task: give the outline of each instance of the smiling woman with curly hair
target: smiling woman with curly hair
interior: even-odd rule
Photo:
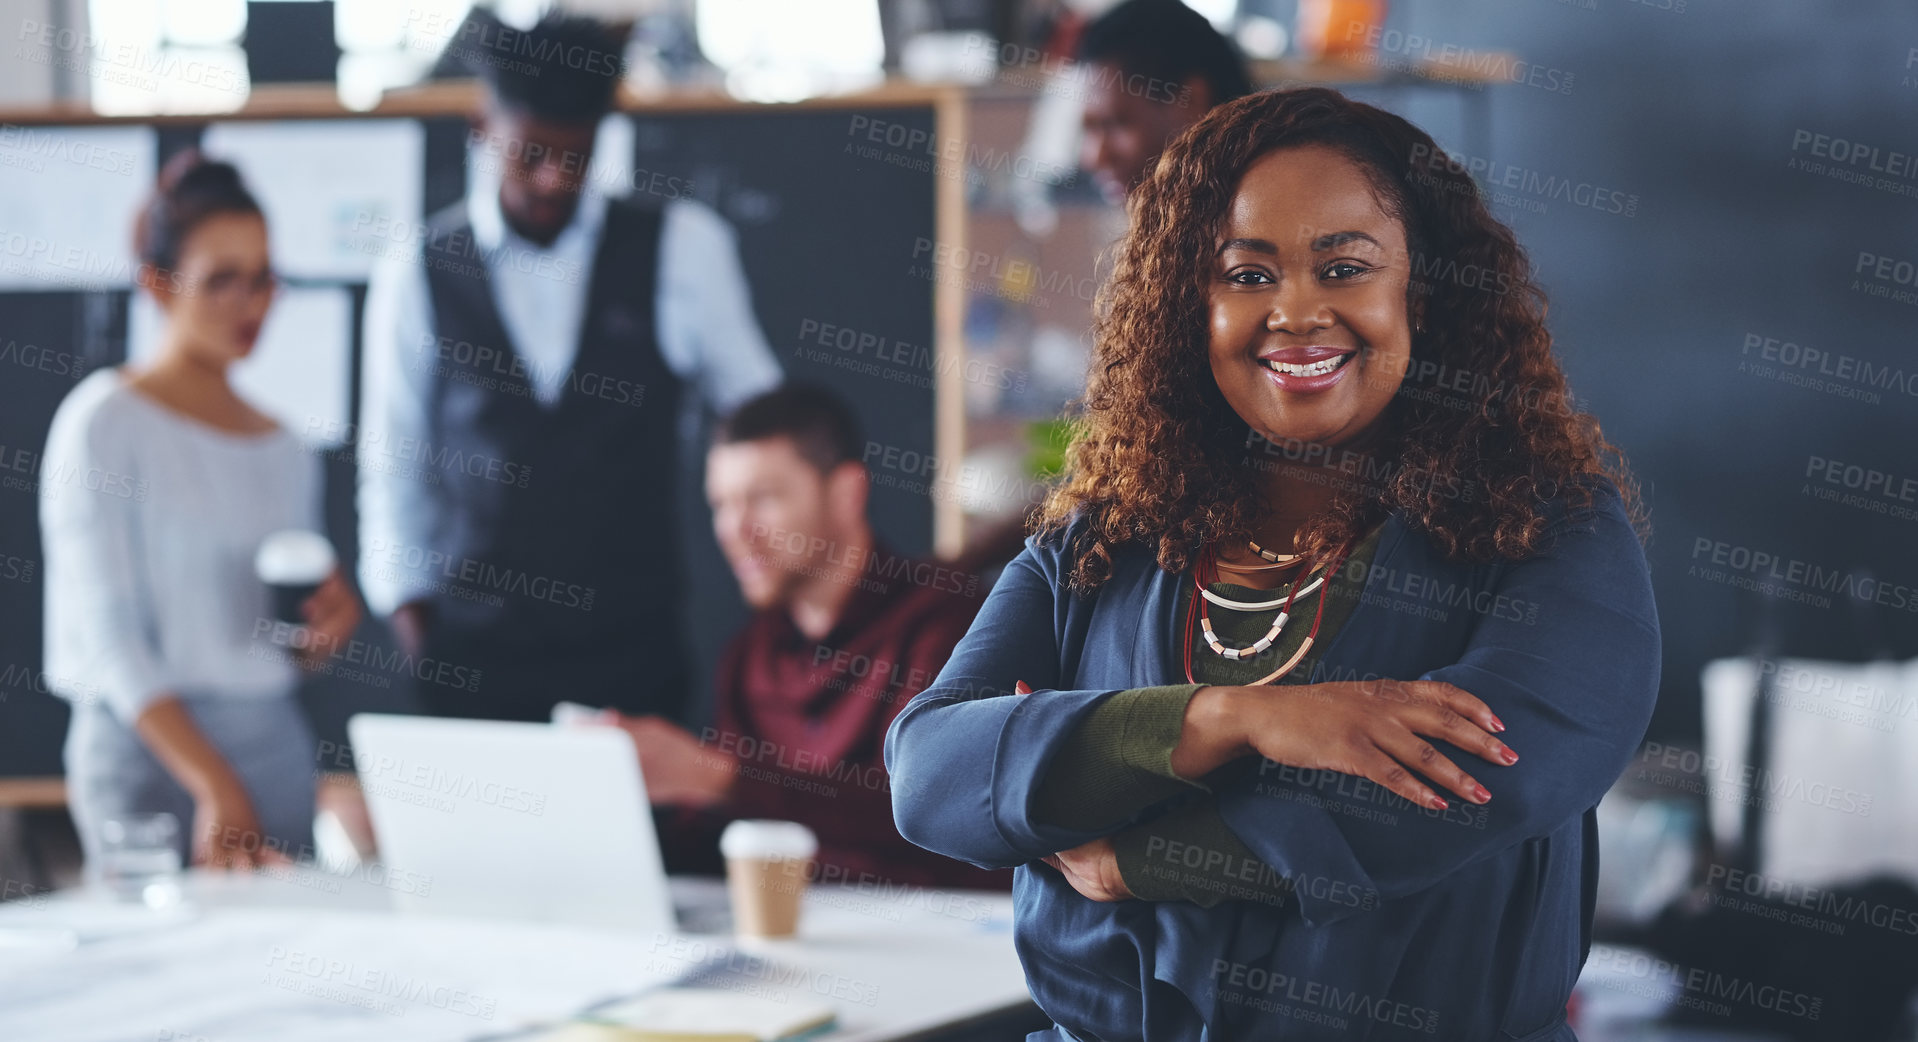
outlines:
[[[1661,640],[1642,545],[1646,519],[1623,460],[1566,390],[1522,249],[1485,208],[1471,179],[1415,126],[1327,89],[1254,94],[1215,109],[1170,146],[1132,201],[1132,224],[1102,297],[1092,372],[1064,478],[944,671],[892,724],[885,749],[900,832],[919,845],[983,867],[1015,867],[1016,941],[1034,998],[1057,1024],[1033,1039],[1421,1038],[1574,1040],[1564,1008],[1588,952],[1596,869],[1595,806],[1641,741],[1657,694]]]
[[[1316,559],[1358,535],[1386,509],[1401,511],[1450,551],[1478,560],[1529,555],[1542,529],[1540,495],[1578,475],[1606,473],[1629,493],[1632,486],[1593,417],[1574,411],[1544,323],[1544,303],[1511,232],[1486,212],[1473,183],[1425,134],[1396,117],[1321,88],[1271,94],[1213,117],[1166,160],[1139,192],[1132,228],[1104,290],[1083,435],[1073,447],[1068,479],[1043,507],[1043,524],[1058,529],[1079,513],[1089,519],[1087,548],[1072,576],[1083,589],[1099,585],[1115,545],[1149,533],[1162,568],[1183,571],[1203,543],[1247,534],[1265,474],[1246,460],[1247,435],[1259,416],[1236,413],[1228,382],[1204,349],[1220,261],[1217,228],[1234,206],[1234,187],[1244,171],[1274,149],[1315,146],[1355,168],[1383,211],[1403,229],[1404,253],[1386,279],[1376,263],[1342,281],[1366,278],[1404,291],[1405,318],[1424,327],[1412,335],[1410,379],[1401,387],[1405,352],[1360,350],[1351,395],[1387,400],[1401,392],[1373,433],[1378,457],[1391,461],[1389,478],[1357,484],[1304,527],[1298,544]],[[1326,452],[1273,452],[1275,460],[1323,463]]]

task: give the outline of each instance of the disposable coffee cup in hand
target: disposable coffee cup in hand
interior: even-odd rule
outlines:
[[[736,933],[744,936],[768,938],[789,937],[796,933],[801,902],[817,847],[816,835],[805,826],[794,822],[754,819],[734,821],[722,833],[719,846],[726,861],[728,885]]]
[[[276,620],[295,625],[304,625],[302,606],[335,570],[336,558],[333,547],[323,535],[307,530],[288,529],[275,532],[262,541],[255,558],[256,575],[268,587],[272,614]]]

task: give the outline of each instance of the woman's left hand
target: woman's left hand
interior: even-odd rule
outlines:
[[[1133,898],[1120,873],[1113,844],[1109,838],[1101,837],[1075,848],[1040,859],[1060,872],[1069,884],[1083,896],[1093,901],[1114,902]]]
[[[310,662],[322,660],[339,652],[359,624],[362,614],[360,602],[346,582],[342,573],[337,568],[301,606],[306,632],[305,643],[299,650],[302,657]]]

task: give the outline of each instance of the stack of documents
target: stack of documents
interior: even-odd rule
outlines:
[[[540,1034],[533,1042],[772,1042],[810,1037],[830,1029],[836,1021],[831,1006],[784,997],[764,997],[718,988],[667,987],[593,1011],[578,1021]]]

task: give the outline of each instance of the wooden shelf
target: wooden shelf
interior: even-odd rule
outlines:
[[[252,88],[243,106],[229,110],[135,114],[101,114],[82,101],[28,107],[0,108],[0,122],[24,125],[196,124],[216,121],[303,118],[413,118],[467,115],[479,105],[482,88],[476,79],[440,81],[392,90],[372,110],[353,109],[342,103],[332,83],[263,85]],[[777,103],[746,101],[712,88],[685,88],[639,93],[622,86],[616,98],[619,109],[630,112],[661,112],[762,111],[773,108],[836,109],[938,105],[942,100],[962,95],[966,88],[956,85],[888,82],[866,90]]]
[[[0,808],[21,809],[64,809],[67,805],[67,788],[63,778],[55,776],[0,778]]]

